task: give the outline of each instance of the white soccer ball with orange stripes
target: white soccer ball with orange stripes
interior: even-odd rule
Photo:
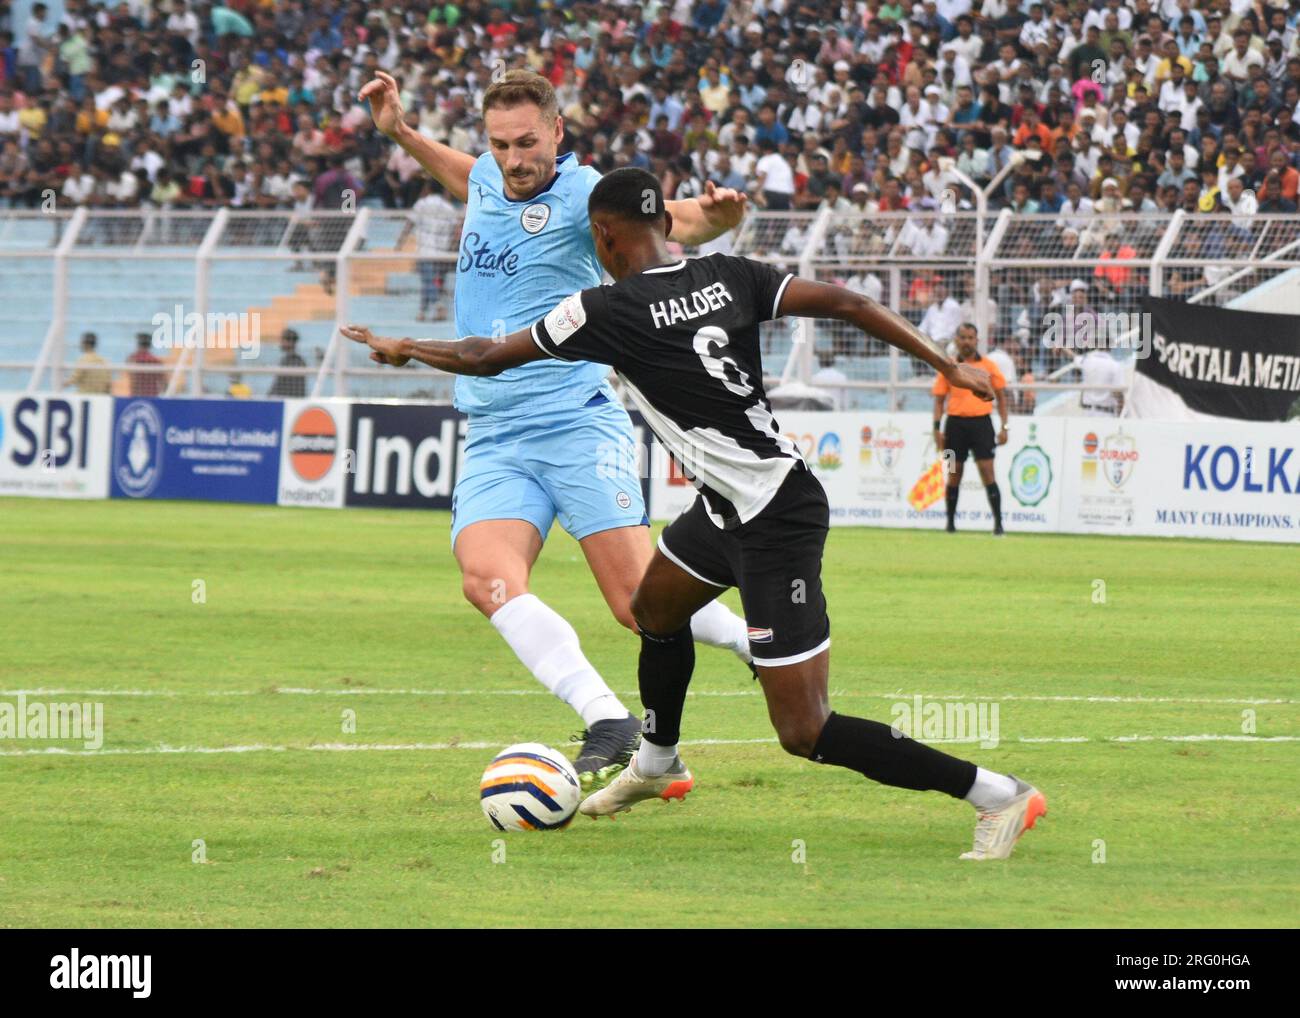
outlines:
[[[480,786],[481,807],[489,820],[498,830],[507,831],[562,829],[572,819],[581,799],[579,778],[571,762],[558,751],[539,743],[523,743],[509,747],[496,756],[484,772]]]

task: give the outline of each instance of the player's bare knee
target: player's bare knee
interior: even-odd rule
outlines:
[[[803,758],[811,757],[825,723],[825,719],[808,713],[798,712],[773,717],[773,721],[781,747],[789,754]]]
[[[612,595],[607,593],[606,602],[611,614],[619,624],[633,632],[637,632],[637,624],[632,607],[632,600],[636,592],[633,591],[624,596],[620,596],[616,593]]]
[[[490,616],[511,598],[527,591],[523,588],[508,582],[504,577],[488,575],[478,571],[465,571],[462,575],[462,593],[466,600],[486,616]]]
[[[657,635],[668,635],[679,629],[680,625],[673,625],[666,612],[654,603],[654,599],[646,594],[643,587],[638,587],[633,593],[629,601],[628,611],[631,621],[631,628],[635,631],[642,631]]]
[[[802,758],[808,758],[812,756],[820,731],[807,726],[780,727],[777,732],[780,745],[789,754]]]
[[[633,632],[637,632],[637,621],[631,607],[630,599],[619,605],[611,605],[610,608],[612,615],[619,624]]]
[[[490,615],[490,601],[485,599],[483,586],[477,576],[466,574],[462,576],[462,594],[467,601],[486,615]]]
[[[642,590],[639,586],[633,593],[629,601],[629,612],[632,617],[634,627],[653,633],[658,631],[656,625],[658,620],[653,606],[643,594]]]

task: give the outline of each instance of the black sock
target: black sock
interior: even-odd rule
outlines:
[[[947,518],[947,522],[949,526],[954,525],[955,515],[958,501],[959,491],[959,487],[955,485],[950,485],[945,488],[945,495]]]
[[[671,746],[678,742],[685,697],[695,662],[695,648],[690,626],[686,625],[674,635],[660,636],[642,630],[638,672],[640,696],[647,713],[643,726],[643,739],[656,745]]]
[[[986,492],[989,504],[994,517],[996,527],[1002,527],[1001,498],[999,485],[995,482],[986,486]]]
[[[882,784],[917,790],[938,790],[957,798],[964,798],[974,784],[977,769],[975,765],[932,748],[903,735],[896,729],[882,723],[832,712],[823,727],[811,758],[816,762],[833,764],[853,769]]]

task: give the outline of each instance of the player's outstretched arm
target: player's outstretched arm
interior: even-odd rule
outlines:
[[[672,226],[669,239],[683,244],[698,245],[714,239],[737,226],[743,218],[747,204],[746,193],[728,188],[719,188],[710,180],[702,197],[680,201],[668,200],[663,203],[672,217]]]
[[[780,301],[779,315],[840,320],[856,326],[867,334],[880,339],[929,364],[954,387],[969,389],[981,398],[990,401],[995,397],[989,373],[949,358],[927,337],[907,320],[875,301],[842,287],[795,277],[787,286]]]
[[[367,345],[371,350],[371,360],[400,368],[413,359],[434,368],[455,374],[485,376],[495,375],[507,369],[548,356],[534,343],[530,330],[524,329],[503,337],[469,337],[453,341],[425,340],[376,336],[365,326],[347,325],[340,329],[341,334],[350,340]]]
[[[396,81],[385,72],[377,71],[375,78],[361,88],[359,99],[368,100],[375,125],[385,135],[404,149],[451,194],[463,202],[467,200],[469,176],[476,161],[472,156],[426,138],[406,124]]]

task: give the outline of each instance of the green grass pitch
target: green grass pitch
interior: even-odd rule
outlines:
[[[893,705],[918,693],[998,705],[999,746],[949,746],[961,756],[1032,779],[1048,796],[1050,813],[1005,863],[959,863],[972,838],[974,811],[943,796],[890,789],[782,754],[748,672],[726,653],[702,648],[683,727],[697,788],[683,804],[647,803],[615,822],[578,819],[562,832],[500,836],[481,815],[476,783],[495,746],[534,740],[565,747],[578,719],[538,687],[487,623],[461,599],[445,513],[337,512],[183,503],[0,501],[0,699],[103,702],[104,748],[87,754],[80,743],[0,739],[0,926],[730,926],[1291,926],[1300,900],[1295,854],[1300,766],[1296,593],[1300,547],[1206,542],[835,529],[824,573],[832,618],[832,706],[889,721]],[[593,662],[634,707],[636,641],[608,615],[574,541],[554,530],[534,575],[534,590],[574,623]]]

